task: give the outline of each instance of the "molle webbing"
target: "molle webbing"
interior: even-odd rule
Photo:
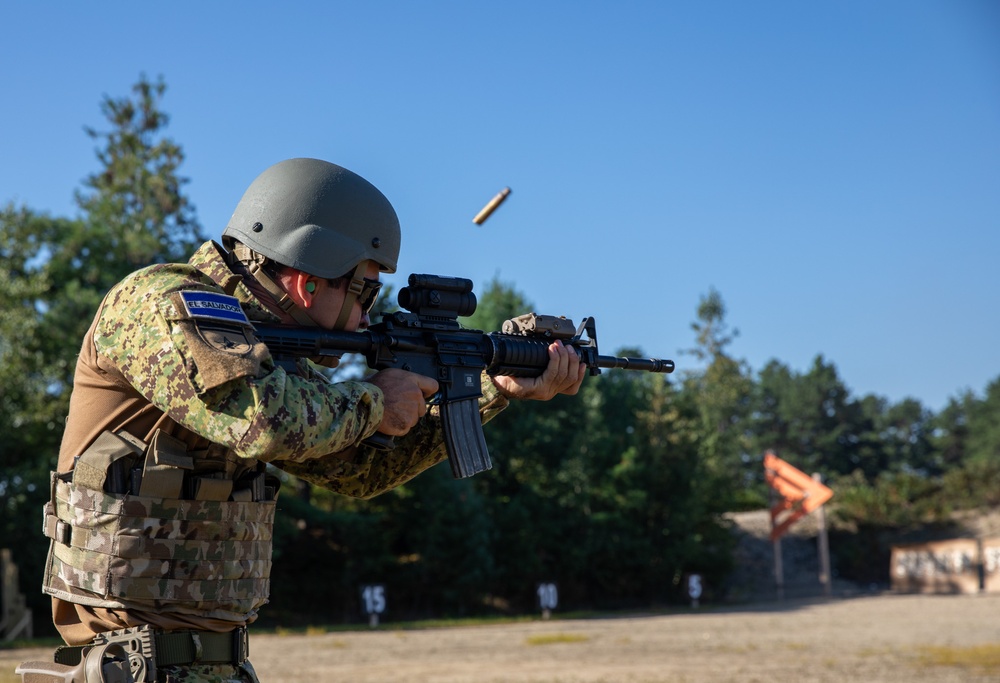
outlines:
[[[89,474],[76,481],[73,473],[52,473],[52,499],[45,507],[45,535],[52,539],[43,592],[69,601],[97,607],[170,611],[240,621],[265,603],[269,592],[274,501],[233,494],[235,500],[188,499],[106,492],[112,476],[105,479],[103,489],[91,487],[100,481],[93,467],[80,470]],[[103,447],[99,460],[111,463],[128,458],[116,458]],[[139,490],[145,493],[147,476],[142,477]],[[80,462],[95,461],[85,453]],[[189,491],[198,492],[198,487],[184,486]]]

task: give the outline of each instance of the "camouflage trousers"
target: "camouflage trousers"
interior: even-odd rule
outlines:
[[[247,661],[240,665],[226,664],[174,666],[158,667],[158,679],[164,683],[260,683],[251,663]]]

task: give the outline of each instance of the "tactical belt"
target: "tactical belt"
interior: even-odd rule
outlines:
[[[220,633],[200,631],[163,633],[155,635],[157,666],[166,666],[196,663],[222,663],[243,664],[248,658],[248,632],[245,626],[228,633]]]
[[[245,626],[228,633],[221,633],[202,631],[151,632],[153,642],[155,646],[155,667],[196,664],[227,663],[237,665],[244,663],[249,656],[248,631]],[[55,654],[55,662],[59,664],[75,665],[81,661],[82,650],[90,645],[77,647],[60,647]]]

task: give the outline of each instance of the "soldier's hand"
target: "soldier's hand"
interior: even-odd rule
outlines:
[[[427,413],[427,399],[439,390],[437,381],[419,374],[396,369],[385,369],[365,380],[381,388],[384,395],[384,416],[377,431],[392,436],[403,436]]]
[[[559,394],[575,395],[579,390],[586,372],[586,366],[581,363],[578,355],[574,349],[558,340],[548,346],[549,363],[542,375],[535,378],[519,378],[504,376],[498,376],[491,378],[501,394],[508,398],[520,400],[548,400]]]

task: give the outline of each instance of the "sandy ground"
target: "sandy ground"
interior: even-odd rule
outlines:
[[[251,659],[263,683],[314,681],[435,683],[482,682],[582,683],[684,683],[727,681],[745,683],[862,681],[866,683],[1000,681],[1000,595],[952,596],[883,595],[824,601],[790,601],[737,608],[708,607],[665,616],[641,616],[580,620],[549,619],[517,624],[419,630],[372,630],[311,635],[251,635]],[[48,655],[32,650],[0,650],[0,671],[9,672],[15,662]],[[940,663],[950,656],[958,657],[957,663]],[[0,674],[0,683],[15,680]]]

